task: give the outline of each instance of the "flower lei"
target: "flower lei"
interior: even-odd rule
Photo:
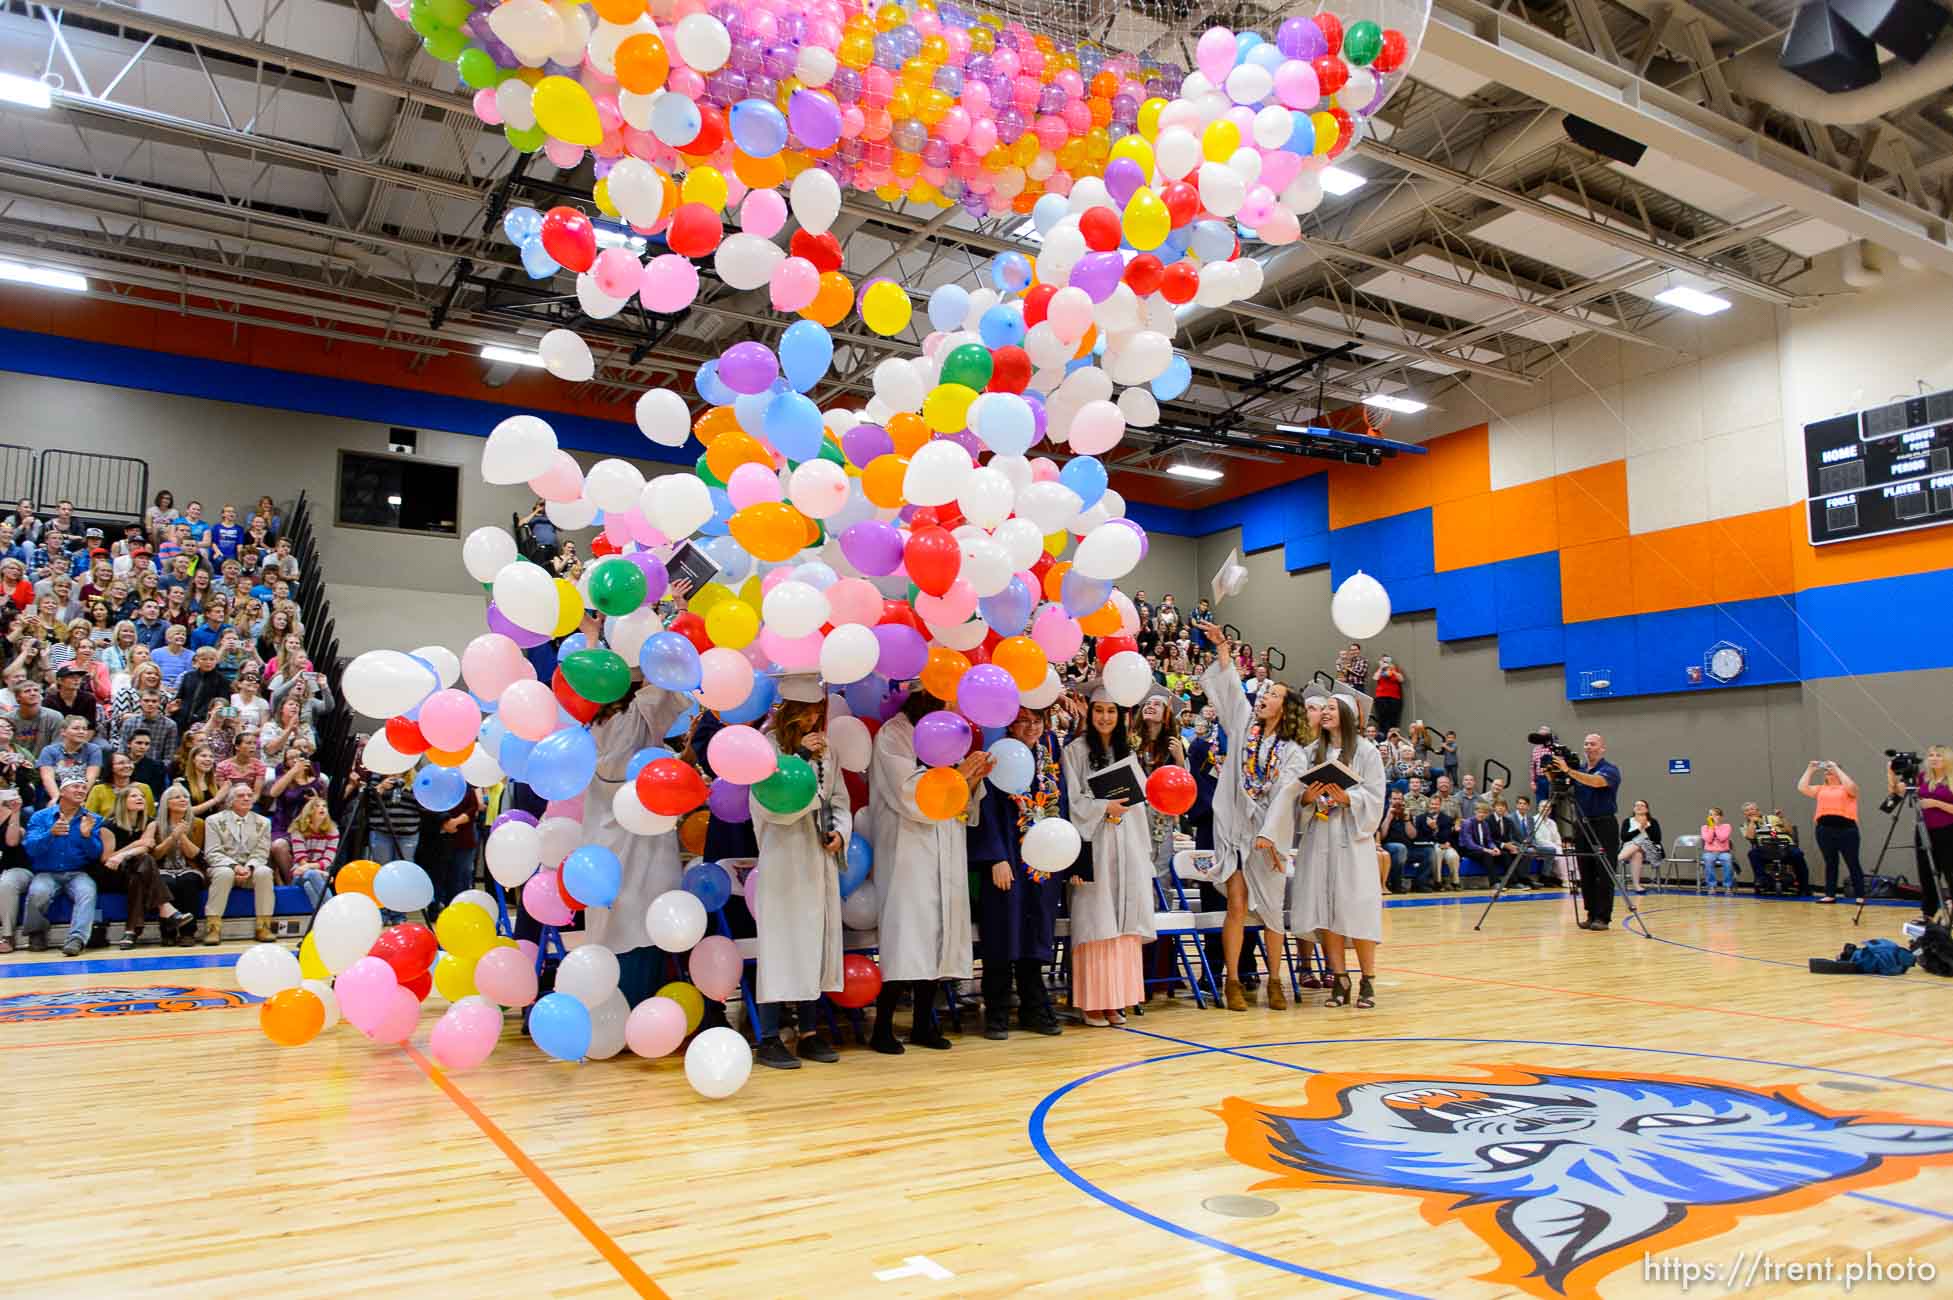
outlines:
[[[1025,793],[1010,795],[1018,808],[1017,825],[1020,836],[1037,822],[1059,815],[1060,767],[1055,748],[1042,742],[1037,748],[1038,760],[1032,784]],[[1026,867],[1026,873],[1032,881],[1040,883],[1050,879],[1050,873]]]
[[[1262,732],[1258,723],[1251,727],[1243,745],[1242,780],[1244,791],[1256,804],[1266,800],[1272,791],[1273,781],[1280,768],[1284,747],[1289,743],[1277,737],[1264,756],[1262,749]]]

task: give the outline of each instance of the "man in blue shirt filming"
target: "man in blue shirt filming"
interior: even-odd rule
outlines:
[[[1604,737],[1596,733],[1587,735],[1583,743],[1585,762],[1576,769],[1552,754],[1542,759],[1542,768],[1564,775],[1575,784],[1574,794],[1580,818],[1581,836],[1570,848],[1606,854],[1603,862],[1585,861],[1580,863],[1582,896],[1587,915],[1580,927],[1601,932],[1611,927],[1614,893],[1611,869],[1620,852],[1617,794],[1622,777],[1618,767],[1605,759]]]

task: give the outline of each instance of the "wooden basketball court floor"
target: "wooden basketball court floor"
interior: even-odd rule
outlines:
[[[1377,1009],[1206,1010],[1159,998],[1127,1027],[985,1041],[972,1030],[950,1050],[884,1058],[850,1045],[839,1064],[755,1073],[734,1100],[703,1102],[684,1082],[680,1060],[550,1064],[511,1028],[484,1069],[447,1078],[418,1047],[377,1048],[343,1025],[298,1050],[273,1047],[246,1006],[141,1015],[146,1007],[237,1002],[228,964],[242,945],[63,961],[19,954],[0,965],[0,1045],[7,1113],[0,1292],[29,1296],[419,1295],[956,1297],[1022,1295],[1668,1296],[1689,1289],[1761,1295],[1943,1294],[1953,1261],[1953,984],[1916,970],[1896,979],[1809,976],[1803,964],[1855,937],[1896,936],[1909,911],[1874,906],[1858,931],[1845,907],[1671,893],[1641,899],[1653,936],[1574,930],[1563,894],[1503,902],[1476,935],[1477,899],[1441,895],[1389,909]]]

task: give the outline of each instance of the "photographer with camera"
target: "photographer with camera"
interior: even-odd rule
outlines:
[[[1857,814],[1858,785],[1835,763],[1827,760],[1810,760],[1797,786],[1798,792],[1815,800],[1815,841],[1825,864],[1825,892],[1816,901],[1826,904],[1836,902],[1839,858],[1844,858],[1856,902],[1863,904],[1865,897],[1864,879],[1859,860],[1860,836]]]
[[[1622,777],[1619,768],[1606,760],[1604,738],[1596,732],[1586,736],[1583,743],[1584,761],[1578,767],[1569,763],[1570,751],[1555,740],[1550,731],[1542,729],[1527,738],[1535,744],[1551,745],[1551,752],[1542,758],[1541,766],[1550,778],[1563,778],[1577,787],[1572,792],[1579,815],[1578,830],[1583,839],[1582,850],[1606,855],[1601,863],[1585,863],[1580,882],[1587,915],[1580,928],[1601,932],[1610,929],[1615,895],[1610,866],[1617,860],[1620,849],[1617,796]]]
[[[1923,915],[1930,919],[1938,913],[1942,899],[1942,884],[1937,872],[1953,879],[1953,751],[1943,744],[1928,747],[1922,760],[1916,753],[1887,750],[1887,797],[1879,806],[1881,812],[1896,815],[1909,790],[1916,795],[1919,822],[1923,830],[1924,844],[1915,836],[1915,852]]]

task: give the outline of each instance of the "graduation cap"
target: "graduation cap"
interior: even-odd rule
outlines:
[[[826,697],[826,693],[818,673],[805,671],[778,673],[776,679],[780,698],[791,702],[810,703],[820,702]]]
[[[1341,683],[1332,691],[1335,696],[1348,702],[1356,715],[1359,728],[1367,723],[1373,701],[1371,696],[1346,683]]]
[[[1229,555],[1210,580],[1210,590],[1213,602],[1216,606],[1226,597],[1238,594],[1245,586],[1249,572],[1238,561],[1238,549],[1231,549]]]

